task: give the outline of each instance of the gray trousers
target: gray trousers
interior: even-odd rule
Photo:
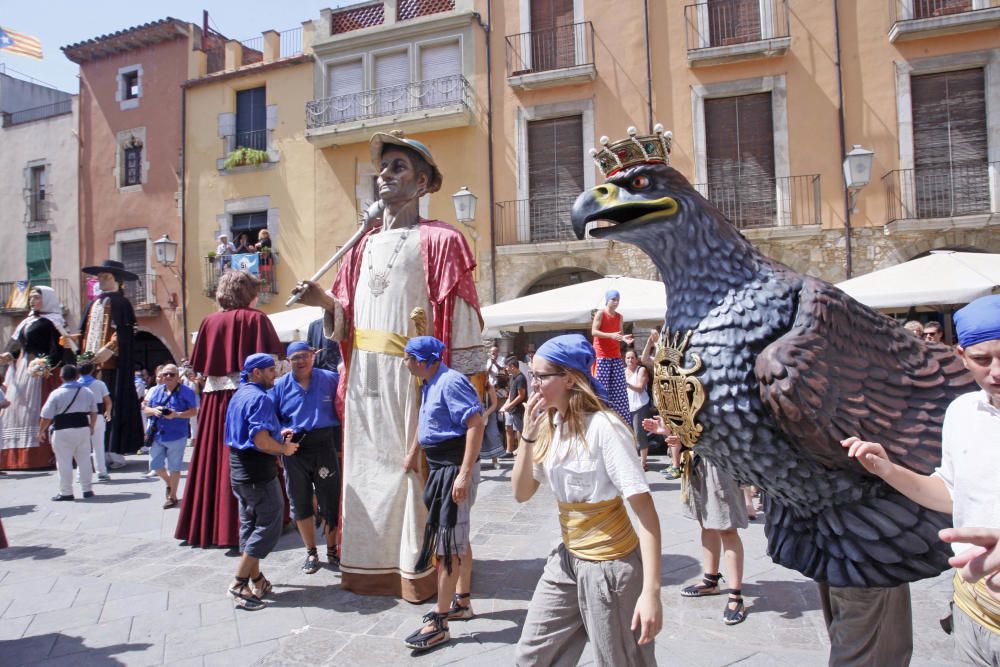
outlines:
[[[641,633],[630,630],[634,609],[642,589],[642,566],[639,549],[619,561],[588,561],[576,558],[561,543],[550,555],[530,603],[516,652],[516,665],[523,667],[535,665],[549,667],[569,667],[577,665],[588,639],[593,645],[596,666],[603,667],[656,666],[653,641],[641,647],[636,644]]]
[[[887,588],[837,588],[818,583],[823,613],[831,643],[829,667],[905,667],[909,664],[913,647],[911,598],[908,584]]]
[[[995,667],[1000,666],[1000,635],[987,628],[968,615],[956,605],[952,605],[952,634],[955,641],[956,652],[964,660],[979,667]]]

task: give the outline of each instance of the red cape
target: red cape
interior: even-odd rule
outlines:
[[[248,307],[214,313],[206,317],[201,324],[191,357],[191,364],[194,369],[206,376],[223,376],[240,371],[247,356],[260,352],[283,356],[283,347],[272,324],[263,312]]]
[[[446,347],[443,358],[445,364],[450,365],[451,333],[456,300],[461,298],[474,307],[478,316],[479,312],[478,297],[472,275],[476,263],[473,255],[463,235],[454,227],[442,221],[421,219],[419,225],[420,241],[426,288],[432,310],[431,316],[434,330],[431,334],[443,342]],[[347,324],[347,335],[341,343],[342,356],[348,371],[352,353],[354,331],[353,318],[353,297],[359,278],[365,246],[369,236],[382,228],[376,227],[366,234],[344,257],[332,288],[333,295],[343,307]],[[340,384],[347,385],[343,377]]]

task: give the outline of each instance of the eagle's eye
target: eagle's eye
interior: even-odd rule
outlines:
[[[647,176],[643,175],[636,175],[631,179],[630,184],[631,189],[644,189],[649,186],[650,180]]]

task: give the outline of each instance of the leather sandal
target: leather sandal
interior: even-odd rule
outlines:
[[[465,593],[461,594],[455,593],[452,602],[447,614],[448,621],[455,620],[467,620],[474,617],[474,613],[471,605],[471,593]],[[470,600],[468,606],[462,606],[459,600]]]
[[[317,554],[315,550],[307,551],[307,556],[300,570],[305,574],[313,574],[319,571],[320,567],[320,562]]]
[[[746,617],[744,602],[740,589],[735,589],[731,591],[724,613],[724,621],[726,625],[733,625],[741,623]],[[735,605],[735,608],[731,608],[731,605]]]
[[[719,583],[722,578],[721,574],[711,574],[705,573],[702,582],[684,588],[681,592],[682,597],[693,597],[712,596],[719,595],[721,591],[719,587]]]
[[[449,642],[451,638],[447,625],[447,613],[439,613],[432,611],[424,615],[422,619],[424,624],[403,641],[406,647],[418,652],[424,651]],[[433,624],[433,630],[429,632],[423,632],[427,623]]]

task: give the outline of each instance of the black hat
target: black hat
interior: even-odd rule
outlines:
[[[80,271],[95,276],[101,273],[112,273],[119,282],[130,281],[137,281],[139,276],[125,269],[124,265],[121,261],[107,259],[101,265],[84,267]]]

